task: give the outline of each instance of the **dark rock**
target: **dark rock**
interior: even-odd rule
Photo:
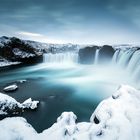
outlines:
[[[100,49],[99,54],[98,62],[100,63],[109,62],[110,62],[110,61],[112,58],[115,51],[112,46],[106,45],[102,46],[104,47],[95,46],[91,47],[86,47],[79,50],[79,63],[84,64],[93,64],[95,60],[95,54],[97,49]]]
[[[101,130],[97,132],[96,136],[99,136],[103,135],[103,131]]]
[[[79,63],[84,64],[93,64],[94,63],[96,48],[97,50],[98,46],[95,46],[91,47],[86,47],[79,50]]]
[[[101,48],[99,52],[99,58],[98,62],[101,63],[106,63],[107,61],[107,63],[111,61],[115,51],[112,46],[106,45],[105,45],[102,47]]]
[[[28,64],[42,62],[43,60],[43,50],[41,53],[40,50],[35,46],[30,44],[26,41],[25,43],[25,41],[18,38],[12,37],[12,38],[3,36],[2,38],[1,36],[2,44],[4,46],[0,47],[0,56],[3,58],[8,59],[6,60],[14,62],[16,61],[24,63],[30,63]]]
[[[95,116],[94,118],[94,122],[95,124],[99,124],[100,123],[99,119]]]

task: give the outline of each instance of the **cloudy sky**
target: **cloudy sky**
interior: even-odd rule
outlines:
[[[112,44],[129,43],[133,43],[140,44],[140,0],[0,0],[0,35],[12,36],[16,36],[25,39],[29,39],[46,42],[59,43],[69,43],[67,42],[85,44],[89,43],[96,44]]]

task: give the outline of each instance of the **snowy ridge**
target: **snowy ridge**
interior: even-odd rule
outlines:
[[[34,140],[86,140],[139,140],[140,138],[140,107],[139,109],[140,103],[140,92],[137,90],[129,86],[125,86],[123,85],[118,89],[116,93],[112,95],[113,96],[101,102],[91,117],[90,122],[85,122],[77,123],[76,125],[76,120],[77,118],[75,114],[71,112],[65,112],[58,118],[56,123],[52,125],[49,129],[44,130],[42,133],[38,133],[27,123],[25,119],[18,117],[11,118],[7,118],[1,121],[0,122],[0,140],[4,140],[3,139],[7,140],[16,139],[29,140],[33,139]]]
[[[43,50],[47,52],[50,51],[52,50],[50,49],[54,49],[56,51],[64,51],[73,50],[77,50],[81,45],[69,43],[65,44],[61,44],[45,43],[35,41],[27,40],[23,40],[19,39],[25,44],[30,46],[28,47],[31,47],[37,49],[37,51],[38,51],[42,52]],[[11,42],[12,37],[9,37],[4,36],[0,37],[0,47],[6,47],[5,45],[9,43],[10,42]],[[85,46],[86,48],[86,45]]]
[[[70,44],[72,43],[64,44],[58,44],[44,43],[33,41],[28,40],[24,40],[14,37],[9,37],[3,36],[1,37],[0,38],[0,58],[3,58],[1,59],[0,60],[0,67],[7,66],[14,64],[20,64],[16,62],[27,62],[30,60],[26,61],[26,60],[32,58],[37,58],[43,56],[43,53],[59,53],[75,51],[78,52],[78,50],[80,46],[76,44]],[[35,62],[35,59],[34,60]]]
[[[136,48],[140,48],[140,45],[136,44],[119,44],[117,45],[113,45],[111,46],[115,49],[123,49]]]
[[[13,65],[21,63],[25,61],[25,62],[30,61],[27,59],[32,58],[36,58],[36,59],[40,57],[40,59],[43,54],[43,49],[42,49],[40,44],[36,42],[32,43],[30,43],[32,41],[29,41],[29,43],[28,42],[15,37],[10,37],[2,36],[4,37],[0,37],[0,67],[6,66]],[[42,45],[43,47],[43,44]],[[35,59],[34,60],[35,62]]]
[[[34,57],[35,55],[36,54],[28,53],[26,52],[19,49],[19,48],[15,48],[11,51],[13,51],[14,55],[19,57],[24,58]]]

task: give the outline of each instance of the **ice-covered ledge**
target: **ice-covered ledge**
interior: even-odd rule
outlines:
[[[24,118],[17,117],[11,118],[7,118],[1,121],[0,122],[0,133],[1,131],[0,139],[11,140],[11,138],[14,139],[32,140],[30,139],[39,140],[71,140],[140,140],[140,91],[137,90],[129,86],[125,86],[123,85],[118,89],[116,93],[112,95],[113,96],[101,102],[91,117],[90,122],[84,122],[78,123],[76,124],[75,122],[77,118],[75,114],[71,112],[64,112],[57,120],[57,122],[48,129],[44,130],[41,134],[38,133],[28,124]]]

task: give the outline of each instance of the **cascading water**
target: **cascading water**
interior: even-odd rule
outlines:
[[[138,66],[136,65],[139,63],[140,55],[140,50],[137,50],[137,48],[133,48],[123,49],[119,48],[121,49],[117,49],[114,54],[112,58],[112,64],[115,64],[119,66],[125,68],[123,67],[127,68],[128,71],[131,71]]]
[[[112,64],[114,67],[114,63],[117,67],[118,66],[123,69],[126,73],[128,72],[130,77],[132,77],[130,78],[138,84],[137,82],[139,81],[140,68],[139,64],[140,66],[140,50],[139,50],[136,48],[127,48],[123,49],[119,48],[120,49],[116,50],[113,56],[112,60]]]
[[[47,63],[58,63],[62,64],[67,63],[78,63],[78,53],[76,52],[66,52],[62,53],[58,53],[52,54],[54,53],[48,53],[44,54],[44,62]]]
[[[128,63],[135,50],[129,49],[127,50],[125,50],[121,55],[118,62],[118,65],[122,67],[125,67]]]
[[[28,115],[25,111],[25,116],[27,120],[33,123],[40,133],[45,128],[51,125],[54,121],[58,114],[64,111],[71,110],[80,116],[83,116],[79,119],[89,119],[89,114],[91,114],[93,110],[93,105],[95,108],[97,103],[111,95],[119,85],[124,84],[132,85],[137,88],[140,88],[140,85],[138,80],[132,78],[132,77],[137,78],[140,72],[139,59],[140,61],[140,50],[135,50],[131,48],[124,49],[120,47],[115,50],[109,51],[98,49],[95,52],[95,49],[89,49],[89,51],[86,49],[85,53],[82,53],[82,56],[78,58],[78,53],[73,51],[74,52],[52,53],[48,53],[44,54],[44,63],[33,66],[23,68],[13,69],[7,73],[0,73],[1,91],[3,90],[3,86],[12,81],[14,82],[20,79],[28,79],[29,83],[25,84],[26,88],[22,88],[16,91],[17,95],[14,92],[14,96],[20,100],[22,100],[24,95],[25,98],[30,97],[37,99],[37,97],[40,102],[39,108],[32,114],[30,111]],[[91,65],[72,65],[81,61],[78,61],[81,57],[91,59]],[[106,63],[99,63],[102,61],[109,55],[111,56],[107,60],[108,63],[113,62],[109,65],[106,65]],[[129,74],[128,70],[132,71]],[[98,65],[92,65],[95,64],[100,64]],[[37,127],[40,123],[39,128]],[[48,119],[45,117],[48,116]],[[68,64],[69,68],[66,64]]]
[[[117,62],[117,61],[120,50],[116,50],[113,56],[112,60],[112,64],[118,63]]]
[[[101,50],[97,49],[96,50],[95,55],[95,59],[94,63],[95,65],[98,64],[99,52]]]
[[[132,57],[128,65],[127,70],[134,75],[133,76],[132,78],[137,82],[138,82],[140,77],[139,78],[140,72],[140,60],[139,62],[140,58],[140,50],[139,50],[135,51],[135,52]]]
[[[136,70],[136,68],[138,65],[140,58],[140,50],[136,50],[138,51],[135,51],[132,57],[129,62],[127,69],[130,71],[133,71],[135,68]]]
[[[140,50],[139,50],[136,48],[122,48],[120,47],[115,50],[115,51],[111,61],[111,65],[114,67],[119,66],[117,67],[121,68],[130,74],[133,78],[138,76],[138,75],[140,72],[140,65],[139,67],[140,61],[139,63],[140,57]],[[44,54],[44,63],[56,64],[69,64],[67,65],[77,64],[78,62],[78,53],[73,51],[73,52],[54,53],[48,53]],[[96,50],[94,58],[94,65],[97,65],[99,63],[99,59],[101,56],[99,55],[100,51],[100,49],[96,49]]]

